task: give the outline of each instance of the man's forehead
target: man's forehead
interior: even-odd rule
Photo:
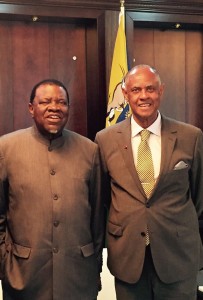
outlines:
[[[156,78],[147,78],[143,80],[143,78],[139,77],[135,77],[137,78],[132,79],[134,78],[129,79],[128,84],[129,82],[131,86],[151,86],[158,85],[159,82],[158,81]]]
[[[155,86],[159,85],[159,81],[156,75],[151,73],[151,74],[136,73],[132,75],[127,78],[126,83],[131,85],[132,86],[153,86],[151,85]]]
[[[36,90],[36,96],[41,95],[39,94],[52,93],[54,92],[52,91],[56,92],[56,91],[60,93],[61,94],[66,95],[66,93],[63,87],[61,87],[55,84],[47,83],[45,84],[43,84],[39,86]]]

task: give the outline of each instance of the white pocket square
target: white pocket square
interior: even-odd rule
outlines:
[[[178,170],[183,169],[188,167],[188,164],[183,161],[179,161],[174,167],[174,170]]]

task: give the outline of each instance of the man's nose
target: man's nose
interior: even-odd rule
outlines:
[[[140,93],[140,98],[144,98],[143,99],[147,98],[147,93],[145,89],[142,89]]]
[[[60,110],[60,104],[54,101],[50,102],[49,107],[48,105],[48,110]]]

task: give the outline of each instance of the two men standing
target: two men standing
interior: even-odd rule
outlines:
[[[146,65],[139,65],[130,70],[124,78],[123,93],[131,108],[132,116],[126,120],[101,131],[96,136],[96,144],[81,136],[63,128],[68,120],[69,104],[68,92],[63,84],[55,80],[46,80],[36,85],[31,94],[29,109],[36,124],[32,127],[0,137],[0,235],[2,278],[4,300],[94,300],[97,296],[102,260],[102,250],[104,230],[103,201],[109,210],[107,228],[108,266],[115,279],[117,300],[196,300],[196,278],[198,270],[203,266],[202,249],[198,226],[198,217],[203,209],[203,135],[201,130],[193,126],[170,119],[160,114],[159,109],[164,87],[156,70]],[[101,188],[104,195],[101,200]]]

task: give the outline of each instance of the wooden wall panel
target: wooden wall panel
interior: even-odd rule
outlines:
[[[145,64],[154,65],[154,30],[152,29],[147,30],[142,28],[136,28],[135,26],[134,35],[133,55],[133,63],[134,65],[141,64]]]
[[[164,31],[160,30],[155,30],[154,45],[154,64],[157,69],[160,73],[163,83],[165,83],[165,90],[163,99],[162,104],[160,109],[163,113],[176,119],[182,121],[186,121],[185,104],[185,43],[185,31],[176,31],[168,30]]]
[[[0,22],[0,110],[1,114],[0,121],[0,135],[6,132],[12,131],[13,127],[13,97],[12,74],[12,56],[11,37],[11,33],[9,23],[5,22]]]
[[[68,89],[70,100],[70,113],[67,127],[76,131],[84,135],[87,135],[87,104],[86,81],[86,43],[85,39],[86,31],[84,25],[74,24],[50,24],[49,28],[50,38],[50,76],[62,80]]]
[[[171,11],[175,13],[179,12],[180,13],[184,11],[192,15],[196,14],[198,15],[202,13],[203,9],[202,0],[153,0],[125,0],[125,5],[126,9],[134,11],[163,11],[161,12],[167,11]],[[120,5],[120,1],[116,0],[83,0],[34,0],[36,1],[30,0],[4,0],[3,3],[10,3],[38,5],[49,5],[66,6],[66,7],[82,9],[84,8],[95,9],[100,9],[119,10]]]
[[[12,84],[14,96],[14,126],[13,130],[26,127],[32,124],[32,120],[30,115],[28,111],[28,106],[30,93],[32,88],[34,84],[43,79],[49,76],[49,36],[48,25],[44,24],[40,24],[19,22],[12,22],[11,33],[12,31],[12,47],[13,51],[12,55],[13,63],[13,73]]]
[[[30,126],[32,122],[28,109],[29,98],[32,87],[38,82],[46,78],[54,78],[62,81],[66,85],[69,92],[71,101],[69,121],[67,127],[75,131],[87,136],[87,103],[86,80],[86,44],[85,40],[86,34],[86,30],[85,25],[48,23],[6,22],[2,21],[1,32],[1,44],[0,52],[2,64],[0,68],[1,74],[1,95],[0,104],[2,107],[3,116],[1,129],[3,134],[11,131]],[[3,95],[7,95],[7,104],[2,100]]]
[[[161,108],[161,112],[178,120],[188,122],[192,124],[197,125],[203,128],[203,123],[202,119],[203,107],[201,98],[202,92],[202,79],[203,74],[202,57],[203,57],[202,32],[198,31],[172,30],[167,30],[144,28],[138,28],[134,27],[134,52],[133,54],[134,64],[146,63],[152,65],[158,70],[165,85],[165,91]]]
[[[188,31],[186,34],[186,39],[185,43],[186,51],[186,89],[187,91],[186,96],[187,118],[188,122],[195,125],[201,127],[203,131],[203,70],[203,34],[200,32]]]

